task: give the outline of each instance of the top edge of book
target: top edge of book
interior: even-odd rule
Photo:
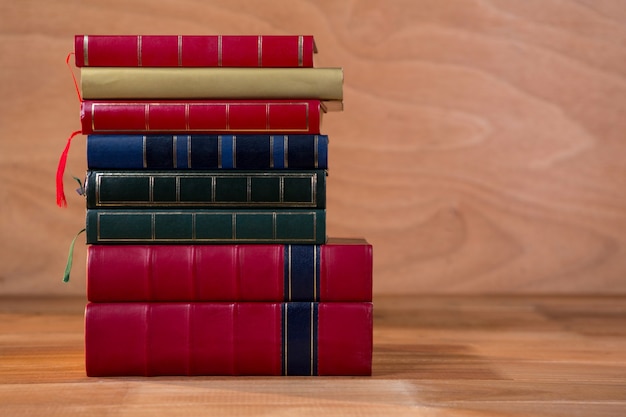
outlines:
[[[308,68],[313,67],[313,55],[318,52],[312,35],[75,35],[74,47],[76,67],[253,67],[261,67]]]

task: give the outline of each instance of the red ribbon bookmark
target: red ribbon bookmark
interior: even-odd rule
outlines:
[[[63,181],[63,177],[66,166],[71,140],[77,135],[83,132],[79,130],[71,134],[68,139],[65,148],[60,157],[56,175],[56,202],[59,207],[67,207],[67,203],[64,192]],[[69,62],[72,55],[76,55],[71,51],[66,58],[66,64],[71,73],[77,95],[80,103],[82,99],[76,78]]]
[[[81,101],[82,103],[82,98],[81,96],[79,87],[73,70],[69,62],[72,55],[75,55],[74,52],[71,52],[67,55],[66,60],[66,65],[67,65],[72,77],[77,95],[80,103]]]
[[[63,177],[67,161],[71,140],[77,135],[82,133],[81,129],[72,133],[69,137],[66,144],[65,148],[60,157],[57,170],[56,177],[56,200],[57,206],[62,207],[67,207],[67,203],[64,192],[63,181]]]

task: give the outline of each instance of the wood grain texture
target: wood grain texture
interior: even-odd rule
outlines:
[[[373,377],[208,377],[86,378],[84,368],[83,341],[83,298],[67,299],[0,298],[0,411],[6,416],[179,416],[202,415],[237,416],[491,416],[623,416],[626,404],[626,299],[622,297],[378,297],[375,302]]]
[[[619,0],[517,0],[261,1],[223,0],[207,2],[190,0],[136,1],[27,0],[0,4],[0,194],[3,204],[0,227],[0,294],[83,294],[85,247],[78,243],[72,284],[60,285],[69,241],[84,224],[84,206],[69,175],[84,176],[84,140],[77,136],[70,155],[66,179],[70,208],[62,211],[54,206],[54,172],[67,135],[79,127],[77,98],[64,60],[77,33],[252,34],[314,34],[320,51],[315,65],[344,67],[345,112],[329,114],[322,127],[331,138],[328,201],[328,231],[333,236],[365,236],[375,247],[375,294],[414,293],[626,293],[626,165],[623,161],[626,148],[626,3]]]

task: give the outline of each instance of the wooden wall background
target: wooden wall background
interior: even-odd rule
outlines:
[[[63,210],[55,206],[54,173],[68,134],[78,128],[78,101],[64,60],[73,47],[73,34],[213,34],[314,34],[319,47],[316,66],[342,66],[345,71],[345,112],[327,115],[324,126],[331,139],[327,229],[333,236],[365,236],[375,247],[375,294],[438,293],[626,293],[626,2],[619,0],[322,0],[249,1],[129,0],[24,0],[0,2],[0,294],[84,294],[84,238],[79,238],[71,284],[63,285],[61,279],[70,240],[84,225],[84,202],[70,190],[75,188],[69,173],[81,177],[86,170],[84,140],[77,136],[71,150],[66,179],[70,208]]]

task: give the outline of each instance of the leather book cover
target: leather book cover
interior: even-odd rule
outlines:
[[[87,209],[86,224],[86,244],[117,244],[152,243],[192,244],[209,243],[215,244],[244,243],[322,244],[326,242],[326,213],[323,209],[172,209]]]
[[[89,245],[87,249],[87,298],[91,302],[174,301],[303,301],[342,302],[372,301],[373,250],[371,245],[363,239],[347,239],[329,238],[328,243],[323,245],[237,244],[215,245]]]
[[[225,375],[371,375],[372,357],[372,303],[266,303],[262,302],[240,303],[156,303],[88,303],[85,312],[85,348],[86,370],[88,376]]]
[[[283,67],[313,67],[313,57],[317,50],[312,35],[204,35],[200,36],[184,35],[76,35],[74,41],[76,67],[98,66],[111,67]]]
[[[80,87],[81,97],[86,100],[197,100],[214,99],[218,100],[279,99],[316,99],[324,101],[343,101],[343,68],[206,68],[184,67],[177,68],[163,67],[81,67],[80,72]]]
[[[165,134],[169,133],[210,134],[319,134],[322,116],[328,109],[324,103],[318,100],[200,100],[178,101],[173,100],[163,101],[128,101],[86,100],[81,103],[81,125],[83,134]],[[332,105],[329,110],[335,110]]]
[[[165,171],[130,170],[126,171],[99,171],[89,170],[86,175],[85,186],[87,208],[191,208],[326,208],[326,170],[299,170],[247,171],[238,170],[186,171],[175,170]]]
[[[224,169],[260,170],[289,169],[328,169],[328,135],[88,135],[87,140],[87,169],[108,169],[123,170],[148,169],[157,170],[192,169],[201,170]]]

